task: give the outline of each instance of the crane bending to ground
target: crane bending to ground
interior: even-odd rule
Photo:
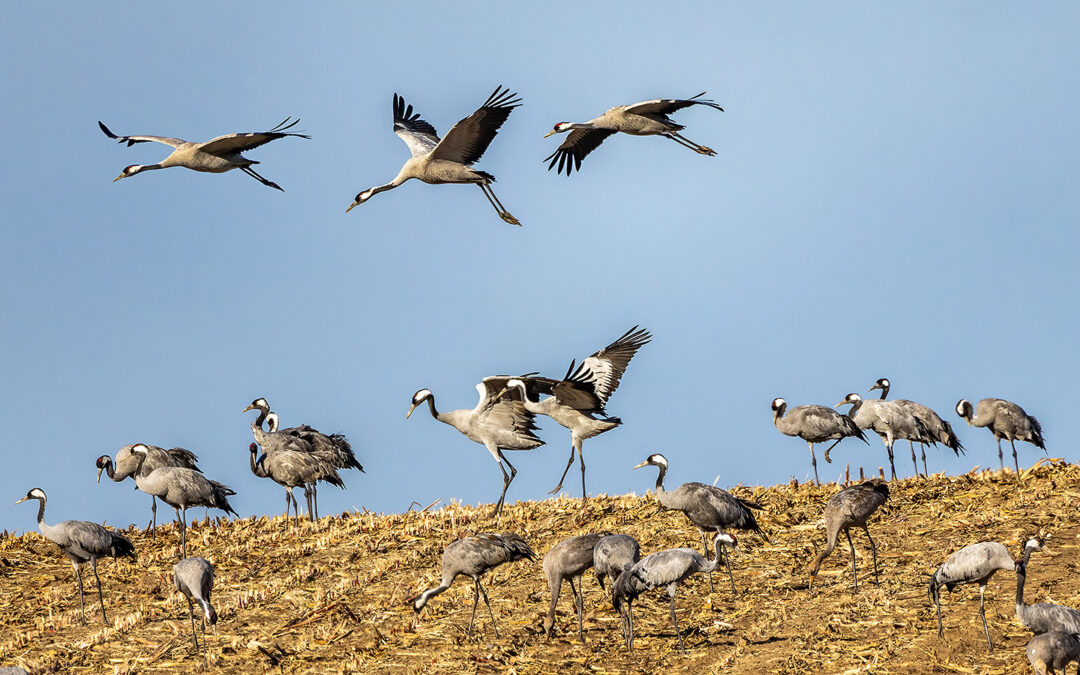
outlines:
[[[143,135],[118,136],[99,121],[99,126],[105,135],[129,146],[144,142],[158,142],[175,148],[170,155],[157,164],[127,166],[114,182],[137,174],[143,171],[161,169],[179,166],[201,172],[221,173],[238,168],[266,186],[284,191],[279,185],[259,175],[251,167],[259,162],[244,157],[242,153],[278,139],[291,136],[310,139],[309,135],[286,131],[297,124],[300,120],[290,121],[287,117],[282,123],[265,132],[247,132],[226,134],[205,142],[189,142],[178,138]]]
[[[816,558],[810,566],[811,587],[822,562],[835,548],[839,533],[843,531],[849,543],[852,557],[852,568],[854,588],[858,591],[857,578],[856,553],[850,535],[850,528],[854,525],[863,529],[870,543],[873,559],[875,583],[878,583],[878,572],[876,548],[867,526],[867,521],[889,498],[889,489],[883,482],[867,481],[863,483],[845,488],[830,498],[826,505],[824,514],[827,537],[827,546]]]
[[[407,145],[412,155],[391,182],[370,188],[358,194],[346,212],[368,200],[376,194],[398,187],[410,179],[416,179],[429,184],[475,184],[480,188],[500,217],[509,224],[520,225],[519,221],[508,212],[495,195],[490,185],[495,179],[494,175],[470,166],[480,159],[513,109],[521,105],[521,100],[500,85],[479,109],[453,126],[444,138],[440,139],[434,127],[413,111],[413,107],[395,93],[393,101],[394,131]]]
[[[158,447],[145,444],[149,451],[145,460],[140,463],[140,459],[131,453],[132,445],[126,446],[116,453],[115,467],[112,459],[107,455],[99,456],[96,461],[98,484],[103,470],[113,482],[120,482],[129,477],[134,477],[137,467],[144,475],[158,468],[168,466],[183,467],[202,472],[197,465],[198,457],[193,453],[183,448],[172,448],[168,450]],[[152,496],[152,518],[151,535],[156,537],[156,497]]]
[[[193,603],[197,603],[201,607],[202,621],[202,627],[205,643],[205,629],[207,622],[214,626],[217,622],[217,613],[211,603],[211,598],[214,580],[214,571],[210,562],[204,558],[195,557],[182,560],[175,565],[173,578],[175,587],[186,597],[188,603],[195,649],[199,651],[199,645],[195,630],[195,623]]]
[[[579,638],[583,643],[583,600],[581,582],[582,574],[594,565],[593,550],[604,534],[591,533],[568,538],[554,545],[543,558],[542,566],[552,598],[543,623],[545,636],[549,635],[554,623],[555,612],[563,580],[569,582],[577,612]]]

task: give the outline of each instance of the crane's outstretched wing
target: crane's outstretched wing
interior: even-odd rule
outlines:
[[[563,143],[550,155],[543,160],[550,161],[548,168],[550,170],[558,164],[557,173],[562,173],[564,168],[568,177],[574,169],[580,170],[580,166],[583,159],[594,150],[607,138],[617,132],[613,130],[603,129],[576,129],[571,132]]]
[[[512,432],[524,440],[543,442],[533,432],[538,429],[535,423],[535,415],[526,409],[523,402],[520,389],[516,388],[504,392],[507,382],[520,376],[489,376],[476,386],[481,397],[475,410],[482,424]]]
[[[185,143],[182,139],[170,137],[163,137],[146,135],[118,136],[109,130],[107,126],[99,120],[98,125],[105,135],[122,143],[126,142],[129,147],[136,143],[147,142],[159,142],[176,148]]]
[[[701,98],[706,92],[701,93],[688,99],[656,99],[640,102],[626,107],[626,111],[638,115],[647,115],[651,114],[666,115],[693,105],[705,105],[723,112],[723,108],[711,100]]]
[[[479,109],[453,126],[431,153],[433,159],[440,159],[470,165],[479,160],[513,109],[521,105],[521,99],[500,85]]]
[[[280,124],[265,132],[251,132],[227,134],[215,138],[203,144],[200,149],[204,151],[217,154],[242,153],[283,137],[293,136],[310,139],[309,135],[285,131],[298,124],[299,119],[289,122],[290,118],[286,118]]]
[[[394,133],[398,135],[408,146],[413,157],[425,155],[432,151],[439,143],[440,139],[434,127],[430,123],[420,118],[420,113],[414,113],[412,105],[407,105],[404,99],[395,93],[393,101]]]
[[[639,349],[651,340],[651,334],[646,330],[634,326],[617,340],[582,361],[575,371],[573,361],[564,380],[565,381],[556,386],[556,393],[562,397],[561,387],[569,382],[568,386],[564,387],[569,397],[571,388],[587,394],[590,387],[599,405],[593,407],[602,410],[611,394],[615,391],[630,361]]]

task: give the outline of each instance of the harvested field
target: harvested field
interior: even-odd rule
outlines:
[[[945,640],[937,638],[935,613],[927,597],[927,578],[948,553],[974,541],[998,540],[1016,554],[1027,536],[1041,531],[1050,538],[1029,565],[1026,599],[1080,606],[1076,551],[1080,546],[1080,467],[1046,459],[1025,472],[1020,489],[1012,472],[985,471],[893,481],[891,501],[870,522],[881,562],[881,585],[874,585],[866,536],[856,531],[861,592],[853,594],[846,540],[825,562],[812,591],[805,567],[825,542],[820,512],[837,485],[785,485],[731,490],[761,503],[767,511],[758,517],[773,543],[742,533],[733,565],[740,596],[733,599],[724,571],[717,572],[714,594],[701,574],[681,586],[676,602],[689,654],[679,654],[663,590],[651,592],[635,603],[635,653],[625,651],[617,615],[589,572],[585,578],[585,644],[578,643],[572,601],[565,587],[553,636],[547,642],[540,627],[549,598],[539,561],[505,564],[484,581],[503,637],[497,641],[482,605],[472,638],[464,634],[472,604],[472,584],[463,577],[415,618],[407,599],[438,583],[441,549],[456,538],[477,532],[511,530],[521,533],[540,555],[568,536],[596,531],[624,531],[640,540],[644,553],[676,546],[701,547],[698,533],[679,512],[661,512],[652,496],[597,497],[583,514],[579,500],[564,498],[509,505],[499,524],[488,517],[490,505],[478,510],[456,506],[391,515],[345,514],[284,531],[281,516],[191,526],[188,539],[189,554],[210,558],[218,569],[214,603],[220,617],[216,632],[207,633],[205,657],[194,653],[185,600],[171,586],[171,568],[178,559],[179,534],[175,525],[160,527],[156,541],[140,529],[126,532],[135,544],[139,560],[99,564],[111,624],[103,626],[89,569],[86,627],[81,625],[72,569],[55,545],[35,533],[0,539],[0,591],[3,601],[0,665],[22,665],[33,672],[113,673],[222,671],[227,672],[733,672],[1028,673],[1024,647],[1031,634],[1014,618],[1015,576],[1000,571],[987,588],[987,618],[996,650],[988,655],[979,617],[976,586],[942,594]],[[28,527],[35,509],[27,506]],[[73,514],[50,514],[50,521]]]

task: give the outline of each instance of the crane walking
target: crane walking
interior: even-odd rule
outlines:
[[[835,406],[852,405],[847,415],[860,429],[873,431],[880,436],[887,450],[890,464],[891,479],[896,479],[893,446],[896,440],[914,440],[920,442],[929,438],[929,434],[923,424],[906,410],[890,401],[875,399],[864,401],[858,393],[851,393]],[[827,449],[825,458],[828,462],[828,453]]]
[[[472,168],[472,164],[480,159],[511,112],[522,103],[515,93],[499,86],[479,109],[453,126],[444,138],[440,139],[434,127],[413,111],[413,107],[395,93],[393,101],[394,131],[407,145],[412,155],[391,182],[370,188],[358,194],[345,213],[368,200],[376,194],[398,187],[410,179],[416,179],[429,184],[475,184],[480,188],[500,217],[509,224],[518,225],[522,224],[504,208],[489,185],[496,180],[491,173]]]
[[[297,525],[299,520],[298,504],[291,490],[297,487],[304,487],[308,510],[309,520],[315,520],[312,508],[311,486],[321,479],[342,488],[344,484],[334,467],[320,462],[315,456],[306,453],[290,450],[269,450],[258,457],[258,445],[252,442],[249,446],[251,472],[261,478],[269,478],[286,489],[286,507],[284,526],[287,528],[290,502],[294,508]]]
[[[495,635],[499,637],[497,627],[487,594],[480,581],[482,575],[504,563],[526,559],[535,560],[535,554],[524,539],[516,533],[506,532],[500,534],[484,533],[456,540],[445,548],[442,558],[442,578],[439,586],[426,590],[410,601],[415,613],[419,614],[430,599],[450,588],[457,576],[466,575],[474,580],[474,601],[467,632],[470,637],[480,596],[482,595],[489,611]]]
[[[557,173],[565,172],[568,177],[574,169],[580,170],[581,161],[610,136],[620,132],[636,136],[661,135],[706,156],[715,156],[716,152],[708,147],[692,142],[679,134],[685,127],[673,121],[668,115],[684,108],[696,105],[702,105],[723,112],[723,108],[710,100],[701,98],[706,92],[701,93],[688,99],[655,99],[628,105],[613,107],[600,116],[583,123],[559,122],[545,137],[560,133],[572,132],[558,148],[543,161],[550,161],[548,171],[558,165]]]
[[[37,518],[38,528],[45,537],[56,544],[64,553],[71,563],[76,575],[79,592],[82,623],[86,625],[84,594],[81,572],[81,565],[88,562],[95,577],[104,624],[108,625],[100,579],[97,570],[97,560],[102,557],[111,556],[115,560],[119,557],[135,557],[134,547],[127,538],[117,533],[106,529],[99,524],[86,521],[68,520],[49,526],[44,519],[47,498],[45,492],[39,488],[33,488],[22,498],[14,503],[18,504],[33,499],[39,500],[39,508]]]
[[[925,447],[927,442],[934,445],[941,443],[953,451],[957,457],[964,452],[964,448],[954,431],[950,423],[944,420],[933,410],[927,406],[907,399],[892,399],[893,403],[900,406],[922,423],[930,436],[924,440],[918,440],[908,439],[912,454],[913,464],[915,460],[915,454],[913,442],[920,442],[923,467],[923,473],[928,476],[926,461]],[[886,400],[891,386],[890,381],[886,378],[879,378],[868,391],[881,390],[880,400]],[[915,469],[918,476],[918,468],[916,464]]]
[[[866,437],[856,424],[849,418],[828,407],[820,405],[803,405],[787,410],[787,402],[782,398],[774,398],[772,404],[774,426],[783,434],[800,438],[807,442],[809,446],[816,483],[820,484],[814,450],[814,444],[832,440],[836,441],[825,450],[826,461],[831,462],[828,452],[846,437],[856,437],[868,444]]]
[[[1019,405],[1002,399],[988,398],[980,401],[975,409],[969,401],[962,399],[956,404],[956,412],[972,427],[988,427],[996,440],[1000,465],[1003,471],[1003,454],[1001,446],[1001,439],[1008,440],[1012,449],[1017,476],[1019,476],[1018,458],[1014,440],[1026,441],[1047,452],[1041,426],[1036,418],[1027,414]]]
[[[211,603],[211,598],[214,580],[214,571],[210,562],[203,558],[193,557],[183,559],[174,566],[174,585],[186,598],[188,603],[195,649],[199,651],[199,643],[196,635],[193,603],[197,603],[202,611],[202,628],[205,642],[205,629],[207,622],[213,627],[217,622],[217,614]]]
[[[867,481],[863,483],[845,488],[830,498],[826,505],[824,514],[827,536],[827,547],[816,557],[810,567],[811,587],[823,560],[832,553],[836,545],[839,533],[843,531],[849,543],[852,557],[852,568],[854,588],[858,592],[856,558],[856,553],[850,535],[850,528],[855,526],[863,529],[870,543],[874,568],[875,583],[879,583],[876,547],[867,527],[867,521],[889,498],[889,489],[884,483],[876,481]]]
[[[145,444],[149,451],[145,461],[140,464],[139,458],[131,453],[132,445],[124,446],[116,455],[115,467],[112,459],[107,455],[98,456],[95,464],[98,469],[97,480],[99,484],[103,470],[113,482],[119,482],[129,477],[133,477],[137,467],[144,475],[160,467],[171,466],[183,467],[202,472],[197,465],[198,457],[193,453],[183,448],[172,448],[168,450],[158,447]],[[152,496],[152,520],[151,535],[156,537],[156,504],[157,498]]]
[[[143,135],[117,136],[102,123],[98,122],[100,128],[105,135],[129,146],[144,142],[158,142],[175,148],[170,155],[157,164],[127,166],[114,182],[137,174],[143,171],[161,169],[179,166],[201,172],[221,173],[238,168],[266,186],[283,191],[279,185],[261,176],[250,167],[260,162],[243,157],[242,153],[278,139],[290,136],[309,139],[309,135],[288,131],[300,121],[287,118],[279,124],[266,132],[246,132],[226,134],[205,142],[189,142],[178,138]]]

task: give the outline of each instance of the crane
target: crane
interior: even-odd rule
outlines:
[[[186,559],[186,511],[188,507],[201,506],[219,509],[237,516],[226,498],[236,493],[231,488],[218,482],[208,479],[200,472],[182,467],[161,467],[145,475],[136,470],[136,484],[141,490],[157,497],[174,508],[178,520],[181,526],[181,551]],[[149,452],[148,448],[143,444],[135,444],[130,451],[145,460]]]
[[[749,530],[765,536],[755,519],[752,509],[761,509],[761,505],[735,497],[723,489],[697,482],[684,483],[670,493],[664,489],[664,482],[669,463],[663,454],[652,454],[644,461],[632,468],[636,469],[649,465],[658,467],[658,476],[655,487],[656,498],[665,509],[682,511],[698,529],[706,556],[708,551],[705,547],[705,531],[714,531],[719,535],[726,529]],[[725,556],[724,561],[728,571],[733,594],[737,595],[729,559]],[[713,589],[711,574],[715,566],[710,568],[710,593]],[[722,550],[717,546],[718,553]]]
[[[738,542],[731,534],[719,533],[714,538],[715,555],[712,561],[691,549],[685,548],[667,549],[644,557],[618,577],[613,586],[613,604],[623,617],[623,627],[624,639],[629,650],[633,651],[632,645],[634,636],[632,603],[641,593],[654,588],[665,587],[669,596],[671,616],[681,651],[686,652],[676,617],[674,601],[678,584],[696,572],[710,572],[716,568],[720,559],[725,557],[721,550],[723,543],[734,548]],[[624,615],[622,606],[625,602],[626,608]]]
[[[1042,543],[1033,537],[1026,542],[1023,558],[1016,562],[1017,589],[1015,610],[1018,619],[1035,634],[1040,634],[1058,630],[1073,634],[1080,634],[1080,612],[1072,608],[1052,603],[1025,604],[1023,597],[1026,578],[1026,570],[1032,551],[1042,550]]]
[[[156,446],[145,444],[149,451],[146,459],[142,464],[141,472],[147,473],[163,466],[179,466],[202,472],[197,465],[198,457],[191,451],[178,447],[167,450]],[[113,482],[119,482],[134,475],[136,469],[139,465],[139,459],[130,452],[133,445],[126,445],[116,455],[115,467],[112,459],[107,455],[99,456],[95,462],[97,469],[97,481],[99,485],[103,470]],[[156,536],[156,497],[152,497],[152,536]]]
[[[595,546],[604,535],[592,533],[568,538],[554,545],[543,558],[542,567],[552,596],[548,611],[543,623],[545,636],[549,635],[554,622],[555,612],[563,581],[567,580],[570,585],[577,611],[579,639],[584,642],[582,625],[583,605],[581,582],[582,574],[594,565],[593,551]],[[575,588],[575,579],[578,583]]]
[[[407,145],[412,155],[391,182],[370,188],[358,194],[346,212],[368,200],[376,194],[398,187],[410,179],[416,179],[429,184],[475,184],[480,188],[500,217],[509,224],[518,225],[522,224],[504,208],[489,185],[496,180],[491,173],[472,168],[472,164],[480,159],[511,112],[522,103],[520,99],[499,85],[478,110],[453,126],[444,138],[440,139],[434,127],[422,118],[395,92],[393,102],[394,131]]]
[[[1029,661],[1037,675],[1046,675],[1047,671],[1065,673],[1068,665],[1080,661],[1080,636],[1061,631],[1052,631],[1034,636],[1026,646],[1026,654]]]
[[[868,444],[864,434],[851,419],[825,406],[817,405],[801,405],[787,411],[787,402],[782,398],[774,398],[771,405],[774,424],[779,431],[785,435],[799,437],[809,444],[816,483],[821,484],[818,475],[816,458],[814,452],[814,444],[832,440],[836,441],[826,449],[825,458],[830,462],[828,453],[838,443],[846,437],[856,437]]]
[[[706,156],[715,156],[715,150],[690,141],[679,134],[685,127],[672,121],[667,115],[694,105],[703,105],[723,112],[723,108],[710,100],[701,98],[706,92],[701,93],[688,99],[654,99],[629,105],[613,107],[600,116],[584,123],[559,122],[544,138],[560,133],[572,132],[551,155],[543,161],[550,161],[548,171],[558,165],[557,173],[565,172],[568,177],[574,169],[580,170],[581,161],[610,136],[620,132],[636,136],[661,135]]]
[[[600,538],[593,550],[594,570],[599,585],[604,589],[604,578],[610,578],[613,584],[623,572],[633,566],[640,558],[640,547],[637,541],[627,534],[610,534]]]
[[[314,455],[291,450],[270,450],[258,457],[258,445],[252,442],[249,446],[250,458],[250,468],[253,474],[261,478],[269,478],[286,489],[286,508],[284,524],[287,528],[290,501],[294,509],[297,523],[299,519],[298,506],[292,491],[296,487],[304,487],[310,521],[315,519],[312,510],[312,498],[309,487],[321,479],[342,488],[344,484],[334,467],[319,461]]]
[[[76,575],[79,592],[82,623],[86,625],[84,595],[81,573],[81,564],[89,563],[96,580],[103,620],[108,625],[100,580],[97,570],[97,560],[102,557],[111,556],[115,560],[119,557],[128,557],[135,558],[135,550],[130,540],[120,534],[106,529],[99,524],[86,521],[68,520],[49,526],[44,519],[47,497],[43,490],[35,487],[15,503],[16,505],[32,499],[39,500],[39,508],[37,518],[38,528],[45,537],[57,545],[64,553],[71,563]]]
[[[929,435],[928,442],[932,444],[940,443],[953,450],[957,457],[964,452],[964,448],[954,431],[951,425],[930,408],[922,404],[904,399],[893,399],[892,402],[900,406],[920,421],[926,429]],[[886,400],[891,386],[890,381],[886,378],[879,378],[868,391],[881,390],[880,400]],[[925,442],[920,442],[924,474],[928,475],[926,464]],[[910,438],[913,464],[916,458],[912,442]],[[918,476],[918,469],[916,465],[916,473]]]
[[[574,461],[576,451],[581,467],[583,500],[587,500],[585,485],[585,466],[582,454],[583,440],[597,436],[622,424],[619,418],[606,416],[605,407],[608,400],[617,388],[626,369],[637,351],[651,340],[651,334],[646,330],[634,326],[613,342],[585,359],[576,368],[573,360],[562,380],[526,376],[508,379],[506,389],[519,389],[523,405],[532,413],[545,415],[571,431],[570,457],[558,484],[549,494],[554,494],[561,490],[565,477]],[[548,398],[538,399],[542,393]]]
[[[872,430],[880,436],[887,450],[890,463],[891,479],[896,479],[894,461],[893,446],[896,440],[906,440],[913,439],[920,442],[929,438],[929,433],[921,422],[903,408],[890,401],[875,399],[864,401],[858,393],[851,393],[835,406],[851,405],[848,415],[861,430]],[[825,457],[828,461],[828,449]]]
[[[889,496],[889,489],[884,483],[876,481],[868,481],[842,489],[828,500],[824,514],[827,537],[827,546],[816,558],[810,566],[811,587],[822,562],[835,548],[839,533],[843,531],[848,541],[852,556],[852,568],[855,591],[858,592],[856,558],[854,546],[850,536],[850,528],[854,525],[863,529],[870,542],[874,567],[875,583],[878,583],[878,574],[876,548],[867,526],[867,521],[885,502]]]
[[[474,601],[467,633],[470,637],[476,611],[481,593],[489,610],[495,635],[499,637],[495,620],[486,591],[480,581],[482,575],[504,563],[526,559],[535,560],[535,554],[521,535],[511,532],[505,532],[500,534],[484,533],[459,539],[447,546],[442,555],[442,578],[439,586],[426,590],[410,600],[415,613],[419,614],[431,598],[449,589],[458,575],[466,575],[474,580]]]
[[[174,148],[173,152],[159,163],[147,165],[128,165],[114,181],[129,177],[145,171],[179,166],[201,172],[221,173],[238,168],[266,186],[284,191],[279,185],[261,176],[251,167],[259,162],[244,157],[242,153],[278,139],[290,136],[311,139],[309,135],[287,131],[297,124],[300,120],[291,121],[288,117],[279,124],[266,132],[246,132],[226,134],[204,142],[189,142],[178,138],[142,135],[117,136],[99,120],[99,127],[106,136],[131,146],[137,143],[154,142],[165,144]]]
[[[512,389],[503,392],[507,377],[494,376],[485,378],[476,387],[480,400],[474,409],[463,409],[446,412],[438,412],[435,406],[435,397],[429,389],[421,389],[414,394],[406,419],[410,417],[413,411],[427,401],[432,418],[453,427],[474,442],[484,445],[498,464],[504,476],[504,485],[493,515],[501,514],[506,492],[517,471],[503,454],[503,450],[532,450],[545,444],[533,433],[536,429],[534,413],[527,410],[522,400],[520,390]],[[510,467],[511,474],[507,474],[504,464]]]
[[[195,630],[195,622],[193,606],[193,602],[199,604],[202,611],[202,627],[205,641],[205,627],[207,622],[215,626],[218,618],[216,611],[211,604],[212,590],[215,576],[213,566],[208,560],[198,557],[184,558],[174,566],[174,586],[187,598],[191,622],[193,639],[195,643],[195,650],[200,649]]]
[[[1041,425],[1036,418],[1027,414],[1019,405],[1002,399],[988,398],[980,400],[974,411],[972,404],[963,398],[956,404],[956,412],[972,427],[989,427],[997,443],[1000,465],[1003,470],[1003,455],[1001,447],[1001,439],[1009,440],[1012,450],[1017,476],[1019,476],[1018,460],[1014,440],[1026,441],[1046,451]]]

